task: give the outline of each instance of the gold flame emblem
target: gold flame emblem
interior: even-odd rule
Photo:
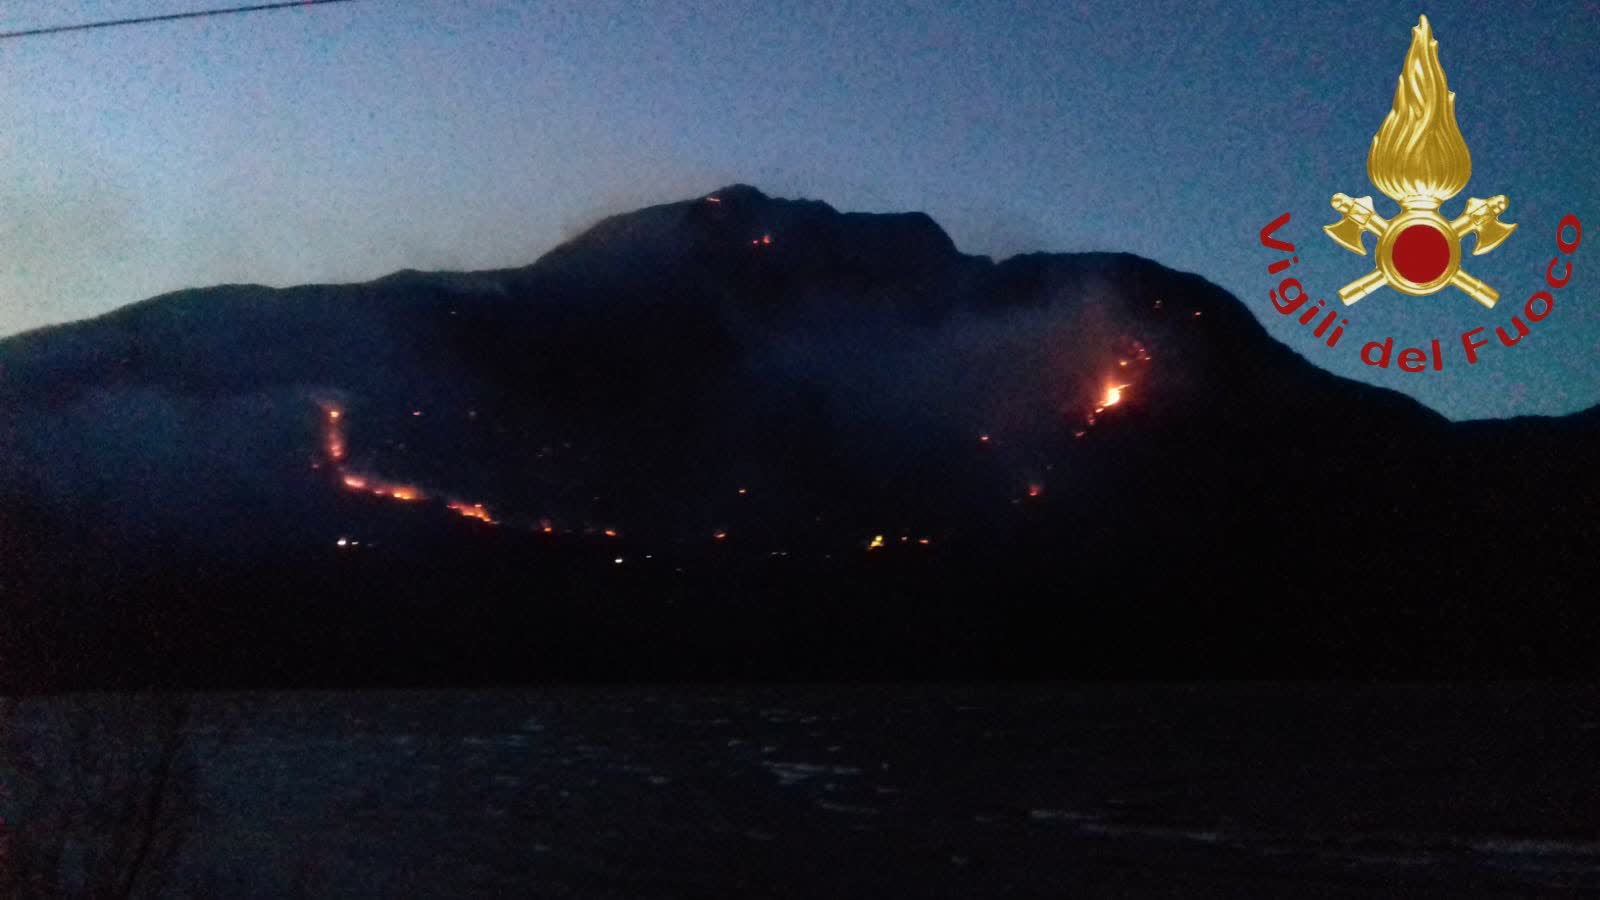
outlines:
[[[1490,309],[1498,302],[1498,291],[1461,270],[1461,241],[1469,234],[1477,234],[1473,255],[1484,255],[1502,243],[1518,226],[1498,220],[1509,204],[1505,195],[1469,199],[1460,217],[1448,221],[1438,211],[1441,205],[1463,189],[1471,176],[1471,157],[1455,118],[1455,94],[1449,91],[1428,20],[1424,15],[1414,29],[1391,109],[1372,142],[1366,167],[1373,186],[1399,204],[1402,212],[1389,221],[1377,214],[1371,196],[1352,198],[1340,192],[1332,197],[1332,206],[1343,218],[1324,229],[1335,242],[1357,254],[1367,255],[1361,237],[1366,231],[1377,235],[1376,269],[1338,291],[1346,306],[1354,303],[1386,284],[1407,295],[1426,296],[1453,285]]]

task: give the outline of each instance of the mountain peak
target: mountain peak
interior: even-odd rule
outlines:
[[[715,198],[721,202],[742,203],[757,202],[769,200],[769,196],[756,187],[745,183],[733,183],[706,194],[705,199]]]

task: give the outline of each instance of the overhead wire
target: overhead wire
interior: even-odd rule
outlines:
[[[53,26],[49,26],[0,32],[0,40],[11,39],[170,21],[275,10],[299,7],[308,7],[351,2],[356,0],[284,0],[284,2],[271,2],[226,8],[202,10]]]

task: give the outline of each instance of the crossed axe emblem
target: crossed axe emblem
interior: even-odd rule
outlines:
[[[1404,208],[1394,220],[1388,220],[1376,213],[1371,196],[1353,198],[1341,192],[1332,197],[1331,206],[1344,217],[1338,222],[1323,229],[1338,244],[1359,255],[1366,255],[1362,234],[1369,232],[1377,236],[1377,265],[1373,271],[1337,291],[1346,306],[1354,303],[1386,284],[1413,297],[1431,294],[1447,286],[1455,286],[1486,307],[1492,308],[1499,299],[1498,291],[1461,269],[1461,240],[1471,233],[1477,235],[1473,256],[1483,255],[1493,250],[1517,228],[1516,224],[1504,223],[1498,218],[1509,206],[1505,194],[1486,199],[1470,198],[1461,216],[1450,222],[1433,210],[1415,207]]]

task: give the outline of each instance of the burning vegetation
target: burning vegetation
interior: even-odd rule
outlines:
[[[447,508],[465,517],[475,519],[488,524],[498,524],[487,511],[483,504],[479,503],[468,504],[462,501],[451,501],[447,503]]]
[[[312,468],[331,470],[334,482],[341,490],[408,504],[434,504],[456,515],[491,527],[508,524],[484,503],[461,498],[458,494],[385,478],[368,468],[358,469],[351,464],[351,450],[346,431],[349,413],[339,405],[322,405],[321,457]],[[1098,374],[1080,373],[1093,379],[1079,384],[1077,401],[1067,408],[1064,434],[1075,440],[1085,439],[1110,410],[1124,411],[1144,380],[1135,373],[1153,360],[1147,346],[1140,340],[1122,337],[1096,367]],[[1011,489],[994,498],[997,506],[1021,504],[1042,508],[1047,502],[1045,484],[1053,467],[1036,458],[1019,474],[1015,467],[1025,464],[1016,454],[1027,451],[1027,442],[1001,431],[979,428],[970,439],[984,451],[985,465],[1000,465],[1012,469]],[[619,548],[629,545],[621,530],[625,523],[613,519],[561,525],[551,509],[544,516],[526,519],[520,526],[535,535],[576,537]],[[903,548],[931,548],[934,539],[909,528],[905,533],[897,529],[892,537],[867,531],[856,547],[874,553],[898,553]],[[755,534],[744,522],[725,519],[699,533],[708,545],[735,545],[732,533]],[[723,510],[722,515],[748,516],[758,507],[749,500],[753,490],[736,483],[728,488],[744,513]],[[421,419],[425,410],[406,407],[399,413],[413,420]],[[771,235],[764,235],[752,243],[770,244]],[[477,421],[478,410],[471,410],[466,418]],[[542,459],[552,451],[546,446],[538,455]],[[768,555],[788,555],[788,551],[774,551]]]
[[[326,464],[332,467],[341,487],[348,491],[409,503],[430,501],[430,494],[417,485],[392,481],[373,475],[352,470],[347,466],[348,444],[345,434],[346,411],[336,406],[324,405],[322,445]],[[492,525],[499,524],[483,504],[457,500],[447,500],[444,507],[462,516]]]
[[[1114,375],[1106,376],[1099,391],[1090,408],[1083,418],[1084,427],[1074,431],[1073,438],[1084,438],[1088,429],[1096,425],[1098,417],[1110,409],[1124,403],[1128,397],[1128,392],[1136,386],[1134,382],[1121,380],[1128,377],[1129,370],[1149,364],[1152,358],[1144,343],[1136,339],[1128,339],[1116,359],[1116,369]]]

